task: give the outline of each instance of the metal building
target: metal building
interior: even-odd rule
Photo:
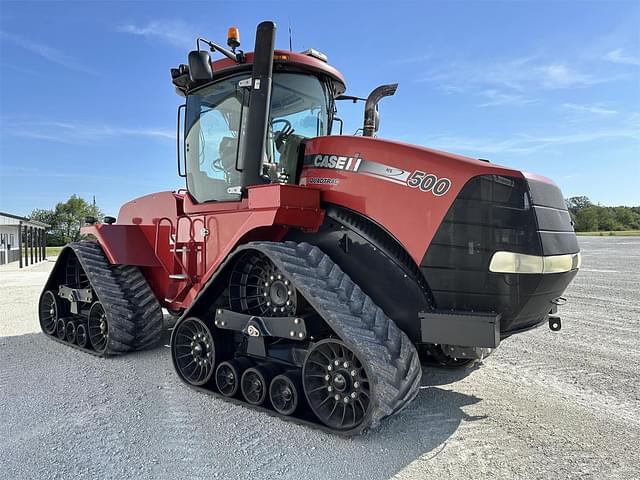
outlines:
[[[19,261],[20,268],[46,259],[46,231],[50,226],[47,224],[24,217],[7,213],[0,212],[0,265],[12,262]]]

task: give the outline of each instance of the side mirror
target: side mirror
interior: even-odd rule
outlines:
[[[211,64],[211,59],[209,53],[205,51],[191,51],[188,56],[189,72],[190,78],[192,82],[208,81],[213,79],[213,74]]]

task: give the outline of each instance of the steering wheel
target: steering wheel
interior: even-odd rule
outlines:
[[[285,142],[288,136],[292,134],[295,130],[292,126],[291,122],[285,119],[276,119],[271,121],[271,127],[274,134],[274,141],[277,149],[279,150]],[[276,131],[275,127],[273,126],[282,122],[284,125],[280,130]]]

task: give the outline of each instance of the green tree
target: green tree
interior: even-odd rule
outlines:
[[[67,201],[57,203],[53,210],[47,210],[39,209],[32,212],[31,217],[32,219],[48,223],[51,227],[48,234],[48,245],[55,246],[63,245],[67,243],[80,240],[80,228],[84,223],[85,216],[92,216],[98,219],[102,217],[102,213],[95,203],[90,203],[76,195],[72,195]]]
[[[633,208],[623,207],[613,207],[613,214],[615,218],[616,222],[625,228],[634,229],[640,229],[640,212],[636,212]]]
[[[574,215],[575,219],[574,218],[575,225],[574,227],[576,231],[598,231],[599,225],[598,206],[591,206],[590,207],[582,208],[576,211]]]
[[[593,204],[586,196],[579,196],[566,199],[565,201],[571,217],[574,222],[574,227],[576,231],[604,231],[640,229],[640,207],[629,207],[623,206],[613,207],[609,207]]]
[[[606,231],[615,230],[621,230],[624,228],[616,220],[614,213],[614,211],[611,207],[607,207],[597,206],[598,224],[598,230]]]
[[[593,205],[589,198],[585,196],[576,196],[565,200],[567,207],[570,212],[575,213],[580,209],[593,206]]]

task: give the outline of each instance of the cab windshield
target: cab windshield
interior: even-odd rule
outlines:
[[[185,147],[187,166],[187,187],[194,199],[199,203],[210,201],[231,201],[240,199],[240,172],[235,168],[243,153],[243,137],[247,122],[250,92],[242,81],[251,78],[248,73],[235,76],[205,87],[188,96]],[[296,180],[298,166],[298,147],[304,139],[328,134],[330,126],[330,96],[325,84],[314,76],[298,73],[274,73],[273,78],[270,117],[262,166],[266,181],[291,183]]]

